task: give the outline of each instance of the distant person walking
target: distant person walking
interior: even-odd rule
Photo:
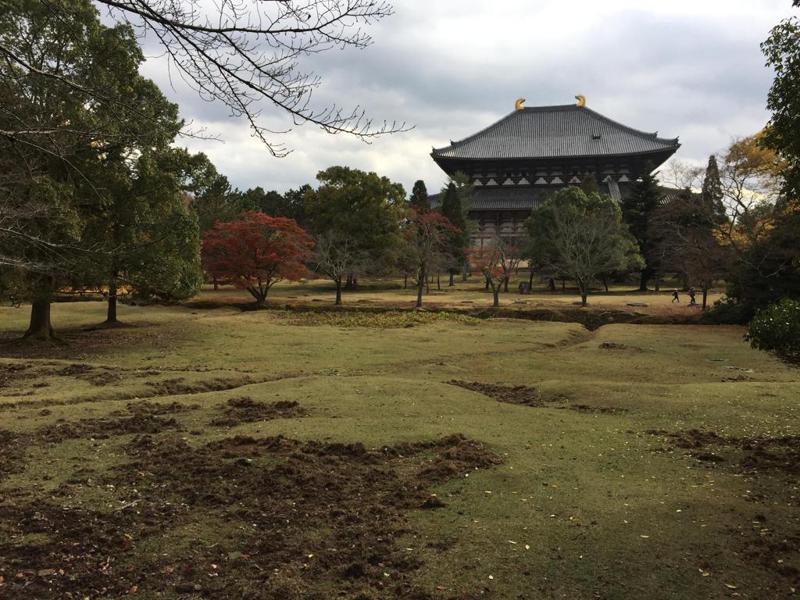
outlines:
[[[695,306],[697,304],[695,296],[696,296],[696,291],[694,287],[690,287],[688,291],[689,297],[690,297],[690,301],[689,305],[691,306]]]
[[[679,304],[680,302],[679,293],[677,289],[674,289],[672,293],[672,303],[678,302]]]

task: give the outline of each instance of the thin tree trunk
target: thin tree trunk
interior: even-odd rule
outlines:
[[[702,309],[704,312],[707,308],[708,286],[707,284],[704,284],[702,290]]]
[[[649,278],[649,274],[647,270],[642,270],[640,274],[640,286],[639,291],[643,292],[647,292],[647,285]]]
[[[468,266],[469,265],[465,264],[462,271],[462,282],[466,282],[468,278]]]
[[[489,290],[490,282],[488,277],[486,277],[485,282],[485,290]]]
[[[607,278],[604,274],[601,279],[602,283],[604,287],[605,292],[607,293],[609,292],[609,288],[607,280]]]
[[[212,278],[213,286],[213,290],[216,291],[218,290],[219,284],[218,286],[218,281],[216,277],[214,277]]]
[[[335,279],[336,287],[336,294],[335,305],[342,305],[342,282],[341,275]]]
[[[38,340],[51,340],[55,338],[55,334],[51,322],[51,303],[48,298],[47,300],[34,300],[32,303],[29,328],[24,335],[24,338],[30,338]]]
[[[530,269],[529,280],[529,284],[528,286],[529,292],[533,292],[532,291],[534,272],[532,268]]]
[[[404,274],[403,279],[404,283],[403,284],[403,289],[407,289],[408,285],[408,275],[406,274]]]
[[[420,271],[418,279],[416,307],[418,308],[422,307],[423,287],[425,286],[427,277],[423,267]]]
[[[107,316],[106,323],[111,324],[118,323],[117,312],[118,286],[117,288],[117,273],[113,273],[109,283],[107,310]]]
[[[499,301],[500,285],[496,285],[498,286],[493,286],[493,307],[499,307]]]
[[[452,269],[449,273],[449,287],[453,287],[454,285],[454,279],[455,273]]]
[[[440,274],[441,273],[437,272],[436,281],[437,279],[437,291],[441,291]]]

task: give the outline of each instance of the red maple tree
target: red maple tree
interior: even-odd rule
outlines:
[[[218,222],[203,236],[202,259],[204,270],[217,279],[228,281],[251,294],[259,307],[264,305],[270,288],[282,279],[296,280],[307,274],[306,263],[311,257],[314,243],[309,234],[292,219],[281,217],[273,217],[257,211],[244,211],[236,221]]]

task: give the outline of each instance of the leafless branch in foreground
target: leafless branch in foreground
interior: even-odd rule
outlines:
[[[205,101],[223,103],[234,116],[246,119],[254,136],[263,142],[273,156],[282,157],[292,152],[285,144],[275,141],[275,136],[290,130],[276,131],[263,126],[262,111],[270,105],[290,115],[294,125],[310,123],[332,134],[347,133],[367,142],[378,136],[409,130],[410,126],[395,121],[375,123],[360,105],[348,110],[336,104],[317,108],[312,101],[313,92],[321,83],[321,78],[301,65],[302,58],[331,50],[364,49],[372,43],[371,37],[363,29],[394,13],[391,4],[382,0],[218,0],[212,5],[201,0],[95,0],[115,21],[130,24],[142,39],[148,36],[158,41],[169,61],[188,85]],[[54,10],[69,14],[68,4],[61,0],[41,0]]]

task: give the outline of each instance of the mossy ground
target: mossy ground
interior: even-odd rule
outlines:
[[[0,470],[0,597],[25,597],[22,582],[69,576],[79,566],[54,564],[28,573],[13,552],[45,545],[55,536],[12,523],[10,506],[89,511],[99,520],[104,513],[128,515],[132,490],[119,476],[131,470],[133,440],[169,441],[194,461],[212,460],[217,447],[238,435],[260,440],[280,435],[296,444],[363,444],[370,461],[379,449],[440,440],[457,433],[484,446],[504,462],[429,481],[408,495],[414,500],[386,518],[402,518],[402,526],[390,527],[392,551],[413,560],[404,572],[397,555],[378,568],[387,573],[339,575],[334,567],[307,578],[295,563],[260,581],[258,556],[241,559],[237,543],[252,537],[247,521],[184,499],[184,513],[157,512],[155,527],[130,530],[141,538],[121,542],[112,561],[124,566],[128,592],[86,593],[91,597],[172,597],[213,596],[213,572],[228,569],[258,592],[271,585],[286,597],[395,597],[401,589],[430,598],[792,598],[800,581],[797,441],[800,434],[800,372],[746,345],[741,328],[693,325],[608,325],[591,332],[579,324],[402,313],[322,315],[279,311],[242,312],[236,308],[122,307],[121,316],[132,328],[83,331],[103,319],[102,303],[67,303],[54,306],[54,324],[67,344],[38,349],[5,344],[0,352],[0,449],[4,465]],[[169,583],[172,572],[153,571],[163,554],[174,564],[202,548],[222,548],[234,559],[213,569],[206,564],[180,581],[196,576],[200,589],[154,585],[151,570]],[[256,403],[296,402],[303,413],[218,427],[210,424],[231,412],[228,400],[244,396]],[[535,388],[536,406],[503,402],[450,381]],[[324,547],[333,533],[311,517],[302,539],[310,548],[304,564],[331,560]],[[0,333],[8,339],[24,329],[24,310],[1,308]],[[360,513],[378,510],[390,488],[377,486],[373,496],[359,497]],[[406,483],[411,467],[393,458],[378,470]],[[430,510],[417,508],[414,493],[436,493],[446,506]],[[370,291],[364,298],[392,306],[407,293]],[[668,296],[630,294],[639,302],[673,311]],[[281,468],[283,454],[259,453],[254,468]],[[166,407],[155,416],[130,419],[144,400]],[[593,299],[594,305],[627,306],[628,295],[618,293]],[[283,287],[274,302],[305,294],[305,286]],[[526,297],[527,301],[572,303],[573,298]],[[489,299],[473,289],[453,292],[477,301]],[[718,434],[679,438],[670,435],[693,430]],[[376,473],[360,470],[358,476],[373,482]],[[215,295],[242,298],[228,289]],[[404,588],[388,584],[402,576]]]

